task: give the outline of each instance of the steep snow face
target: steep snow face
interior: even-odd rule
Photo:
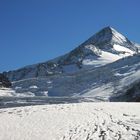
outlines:
[[[114,54],[108,51],[104,51],[100,49],[96,49],[99,51],[97,52],[93,52],[96,53],[96,56],[90,55],[86,56],[83,60],[82,63],[83,68],[87,68],[85,67],[90,66],[98,67],[104,65],[108,63],[110,63],[119,59],[123,57],[124,57],[124,55],[120,56],[122,55]],[[92,46],[91,44],[90,46]]]
[[[131,50],[127,48],[126,48],[123,46],[118,45],[114,44],[113,47],[116,51],[123,53],[125,54],[123,55],[130,56],[128,55],[133,55],[134,53],[135,52]]]
[[[121,43],[127,42],[127,41],[126,37],[125,37],[114,29],[110,27],[111,33],[112,31],[112,36],[113,40],[117,40],[115,41]]]
[[[97,56],[90,55],[86,56],[83,60],[82,62],[83,66],[83,67],[88,65],[92,65],[92,66],[96,67],[104,65],[108,63],[110,63],[125,57],[132,55],[134,55],[136,52],[129,49],[125,47],[120,45],[114,44],[110,50],[106,51],[107,50],[102,50],[92,45],[86,46],[85,47],[93,51],[96,55]]]

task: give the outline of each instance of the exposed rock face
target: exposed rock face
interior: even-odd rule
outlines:
[[[11,83],[8,79],[7,77],[2,74],[0,74],[0,87],[4,87],[8,88],[11,87]]]
[[[137,82],[130,87],[127,91],[125,95],[125,97],[128,101],[140,102],[140,81],[138,82]],[[128,98],[126,98],[126,97],[127,97]]]

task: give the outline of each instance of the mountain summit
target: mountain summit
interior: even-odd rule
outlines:
[[[50,75],[65,73],[74,73],[83,70],[91,68],[95,68],[115,61],[122,58],[133,55],[133,54],[137,53],[138,48],[137,48],[135,44],[130,41],[125,37],[121,34],[111,27],[105,27],[76,48],[70,52],[64,55],[52,60],[42,63],[36,64],[22,68],[18,70],[3,73],[12,81],[15,81],[25,79],[39,77],[46,77]]]
[[[68,64],[67,60],[71,62],[75,61],[78,63],[83,63],[81,64],[89,65],[91,64],[97,67],[98,66],[103,65],[109,62],[112,62],[119,59],[127,56],[132,55],[135,53],[137,53],[138,49],[135,45],[124,36],[111,27],[105,27],[87,40],[78,47],[69,53],[66,58],[65,60]],[[95,59],[96,61],[98,58],[98,63],[95,63]],[[78,59],[78,62],[77,61]]]
[[[136,53],[138,53],[139,45],[132,42],[125,37],[114,29],[110,27],[106,27],[92,36],[83,43],[76,48],[70,52],[64,55],[49,61],[28,66],[14,71],[4,72],[4,75],[9,78],[12,83],[12,96],[70,96],[81,96],[92,97],[93,100],[98,101],[137,101],[140,99],[139,88],[138,88],[140,81],[139,74],[140,76],[140,55]]]
[[[134,44],[130,41],[124,36],[113,28],[109,26],[107,27],[106,27],[101,30],[91,37],[86,41],[82,44],[83,46],[92,44],[93,45],[97,46],[101,49],[104,49],[105,47],[107,48],[112,46],[116,44],[116,45],[120,45],[128,48],[134,51],[137,51],[137,48],[133,45]]]

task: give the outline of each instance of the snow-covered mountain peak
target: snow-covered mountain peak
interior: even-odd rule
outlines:
[[[138,47],[121,34],[118,32],[113,28],[109,26],[104,28],[91,37],[86,41],[73,50],[68,53],[64,55],[49,61],[25,67],[18,70],[8,72],[4,73],[11,81],[16,81],[24,79],[39,77],[46,77],[52,75],[66,73],[73,73],[86,69],[99,67],[106,64],[111,63],[117,60],[134,54],[138,52]]]
[[[65,62],[65,64],[71,64],[75,63],[87,65],[93,65],[97,67],[97,66],[104,65],[104,64],[112,62],[127,56],[132,55],[136,53],[138,48],[130,41],[124,36],[113,28],[109,26],[107,27],[106,27],[101,30],[94,35],[89,38],[88,40],[83,43],[78,47],[69,53],[65,58],[63,62]]]
[[[83,46],[93,44],[93,45],[98,46],[102,48],[105,46],[117,44],[122,45],[128,46],[132,45],[131,41],[130,41],[124,36],[116,30],[113,28],[109,26],[107,27],[106,27],[101,30],[91,37],[81,45]]]

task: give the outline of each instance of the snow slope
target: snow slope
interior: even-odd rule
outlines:
[[[80,103],[78,104],[70,104],[48,105],[36,106],[22,107],[14,108],[0,109],[0,140],[47,140],[105,140],[140,140],[140,117],[139,104],[135,103]]]
[[[9,88],[0,88],[0,97],[7,96],[8,97],[9,96],[13,96],[14,93],[15,95],[15,91]]]
[[[25,93],[17,93],[16,90],[20,89],[16,87],[18,89],[15,90],[11,88],[0,88],[0,97],[16,97],[14,96],[19,97],[31,97],[35,96],[35,94],[29,91],[28,93],[28,91]],[[45,92],[44,91],[44,93],[45,93]],[[46,96],[47,96],[47,95],[46,94]]]
[[[93,68],[86,70],[81,71],[73,74],[66,74],[56,75],[45,78],[36,78],[26,79],[14,82],[13,83],[13,88],[20,96],[20,92],[21,93],[26,95],[26,92],[30,92],[34,94],[35,95],[43,95],[46,91],[48,96],[60,96],[58,97],[66,96],[70,97],[75,96],[80,96],[93,97],[96,99],[103,101],[116,101],[115,97],[116,98],[117,98],[122,95],[125,95],[126,93],[129,88],[137,82],[140,81],[140,55],[133,55],[135,56],[128,57],[106,65],[101,67]],[[133,99],[133,95],[132,97],[128,99],[128,98],[124,99],[125,96],[121,99],[118,100],[121,101],[130,101]],[[29,88],[33,85],[39,88]]]

